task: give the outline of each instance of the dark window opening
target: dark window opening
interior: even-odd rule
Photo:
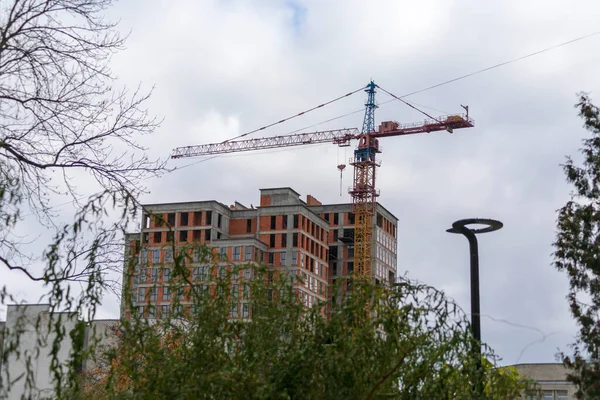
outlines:
[[[327,214],[324,214],[324,220],[328,222],[329,222],[330,218],[330,214],[329,213],[325,213]]]
[[[293,241],[292,245],[293,247],[297,247],[298,245],[298,233],[293,233]]]
[[[270,219],[270,229],[272,230],[276,229],[276,216],[271,216]]]
[[[194,212],[194,225],[197,226],[201,225],[202,223],[202,212],[200,211],[196,211],[198,212]]]
[[[221,214],[217,214],[218,218],[217,219],[217,227],[220,228],[221,228],[222,220],[222,216]]]
[[[335,263],[332,263],[332,273],[334,276],[337,275],[337,262],[333,262]]]
[[[282,218],[282,229],[287,229],[288,216],[287,215],[283,215]]]
[[[164,223],[164,220],[163,215],[156,215],[154,216],[155,222],[155,226],[158,227],[162,227]]]
[[[221,239],[221,233],[219,232],[217,232],[217,236],[216,239]]]
[[[175,226],[175,213],[168,213],[167,217],[167,221],[168,225],[172,227]]]
[[[348,246],[348,257],[354,257],[354,246]]]
[[[181,213],[180,221],[180,225],[183,226],[187,226],[189,222],[189,213],[185,212],[186,213]]]
[[[188,231],[180,231],[180,239],[179,237],[180,242],[187,242],[188,238]]]
[[[355,221],[355,214],[351,212],[348,213],[349,224],[350,224],[354,225]]]
[[[269,265],[272,265],[274,262],[274,253],[268,253],[268,261]]]
[[[212,237],[211,233],[211,229],[207,229],[205,232],[205,241],[210,241]]]
[[[153,239],[154,243],[161,243],[162,239],[162,232],[154,232]]]
[[[144,244],[147,244],[149,240],[149,233],[144,233],[143,238],[143,240],[142,238]]]
[[[247,233],[251,233],[252,220],[251,219],[247,219],[246,224],[246,231]]]
[[[212,226],[212,211],[207,211],[206,214],[206,219],[205,224],[208,225]]]
[[[166,237],[167,242],[172,242],[174,239],[174,232],[172,231],[168,231],[167,234],[167,239]]]
[[[285,233],[281,235],[281,245],[283,248],[287,247],[287,233],[286,235]]]
[[[275,234],[271,234],[270,236],[270,240],[269,244],[271,248],[275,247]]]
[[[354,271],[354,263],[352,262],[348,262],[347,265],[347,272],[348,274],[352,274]]]
[[[333,235],[333,241],[337,241],[338,239],[338,230],[336,230],[338,229],[334,230]]]
[[[299,217],[296,213],[293,217],[293,228],[296,229],[299,227],[299,221],[298,219]]]
[[[200,241],[201,239],[201,230],[194,230],[193,233],[193,240],[196,241]]]
[[[333,217],[333,223],[334,225],[338,225],[339,223],[339,215],[338,213],[334,213],[333,215],[334,219]]]
[[[381,228],[383,224],[383,217],[382,215],[378,213],[377,216],[377,226]]]
[[[338,258],[338,246],[330,246],[329,249],[329,260],[334,260]]]

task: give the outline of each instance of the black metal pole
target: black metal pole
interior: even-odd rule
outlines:
[[[479,263],[477,233],[482,233],[491,232],[502,228],[503,224],[495,220],[474,218],[461,220],[454,222],[451,229],[446,230],[451,233],[458,233],[462,234],[468,239],[470,255],[470,278],[471,300],[471,327],[473,336],[475,340],[472,350],[475,360],[477,373],[473,387],[474,394],[479,398],[483,398],[483,382],[481,358],[481,325],[480,302],[479,277]],[[466,225],[479,224],[487,225],[487,228],[473,229],[469,229]]]

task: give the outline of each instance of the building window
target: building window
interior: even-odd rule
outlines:
[[[248,318],[249,316],[249,305],[248,303],[244,303],[242,306],[242,318]]]
[[[294,252],[296,251],[292,252],[292,265],[297,265],[298,261],[298,252]]]
[[[270,236],[270,240],[269,245],[271,248],[275,247],[275,234],[271,234]]]
[[[231,308],[230,317],[233,318],[238,318],[238,304],[236,303],[237,304],[232,304]]]
[[[159,273],[159,269],[157,268],[153,268],[151,271],[151,282],[157,282],[158,280]]]
[[[145,288],[138,288],[138,302],[144,302],[145,300],[145,295],[146,293]]]
[[[170,299],[170,287],[166,286],[164,286],[162,292],[162,300],[165,301],[169,301]]]
[[[165,251],[165,261],[166,263],[170,263],[173,262],[173,249],[171,248],[167,248]]]
[[[330,214],[329,213],[325,213],[324,216],[324,220],[328,222],[329,222],[330,218]]]
[[[250,261],[252,258],[252,246],[245,246],[245,253],[244,260],[246,261]]]
[[[293,233],[292,238],[293,236],[292,247],[297,247],[298,245],[298,233]]]
[[[152,262],[153,264],[157,264],[160,263],[160,250],[153,250],[152,253]]]
[[[218,218],[217,219],[217,227],[220,228],[221,228],[222,220],[222,216],[221,214],[217,214]]]
[[[354,266],[353,262],[348,262],[347,265],[347,270],[348,274],[352,274],[354,271]]]
[[[140,255],[140,264],[144,265],[145,264],[148,262],[148,251],[144,249],[145,250],[141,250]]]
[[[201,266],[200,269],[200,279],[203,280],[208,280],[209,276],[209,267],[207,266]]]
[[[193,280],[199,280],[200,278],[200,267],[194,267],[193,270]]]
[[[273,283],[274,272],[272,271],[268,271],[268,283],[271,284]]]
[[[163,271],[163,280],[164,282],[168,282],[170,281],[171,269],[169,268],[165,268]]]
[[[332,265],[332,275],[337,275],[337,262],[333,262]]]
[[[252,221],[251,219],[247,219],[246,224],[246,233],[251,233]]]
[[[161,312],[161,316],[163,317],[167,317],[169,314],[169,305],[162,305]]]
[[[273,265],[274,261],[274,253],[268,253],[268,263],[269,265]]]
[[[284,248],[288,247],[287,246],[287,233],[285,233],[281,235],[281,246]]]
[[[168,213],[167,218],[168,225],[171,227],[174,227],[175,225],[175,213]]]
[[[233,252],[232,259],[237,261],[241,259],[241,247],[239,246],[234,246],[233,248]]]
[[[212,226],[212,211],[207,211],[206,214],[206,219],[205,224],[208,225]]]
[[[188,238],[188,231],[180,231],[179,240],[181,242],[187,242]]]
[[[189,222],[189,215],[186,211],[185,213],[181,213],[180,222],[182,223],[179,225],[183,226],[187,226]]]
[[[154,218],[154,225],[157,227],[162,227],[164,223],[164,218],[162,214],[158,215],[155,215]]]
[[[252,270],[249,268],[247,268],[243,270],[243,275],[244,279],[250,279],[252,274]]]
[[[157,244],[161,243],[162,239],[162,232],[154,232],[153,237],[153,242]]]
[[[218,273],[220,278],[225,278],[226,276],[226,267],[224,266],[219,266],[219,268]]]
[[[270,228],[271,230],[275,230],[276,228],[276,216],[271,216],[270,219]]]
[[[333,223],[334,225],[338,225],[339,223],[339,215],[338,213],[334,213],[333,215],[334,219],[333,217]]]
[[[319,264],[317,263],[315,263],[315,268],[314,266],[315,271],[314,271],[316,275],[320,275],[319,272]]]
[[[282,252],[281,254],[280,252],[280,264],[283,266],[287,265],[286,264],[286,252]]]
[[[250,288],[251,287],[247,284],[244,284],[243,287],[242,298],[246,300],[247,299],[249,298]]]
[[[157,294],[158,292],[157,287],[151,287],[150,290],[150,300],[152,301],[156,301],[157,299]]]
[[[166,240],[168,242],[173,242],[174,240],[174,232],[172,231],[168,231],[166,237],[167,235]]]
[[[237,299],[238,297],[239,286],[238,284],[235,284],[231,285],[231,296],[233,299]]]
[[[299,218],[298,214],[294,214],[293,217],[293,228],[296,229],[297,229],[299,225],[298,221],[299,223]]]
[[[348,215],[349,224],[354,225],[355,223],[355,214],[353,212],[349,212]]]
[[[179,300],[184,300],[184,289],[185,288],[181,287],[177,289],[177,295]]]
[[[282,218],[282,229],[287,229],[288,217],[287,215],[283,215]]]
[[[144,307],[142,306],[140,306],[136,309],[138,309],[138,316],[141,318],[145,317],[144,316]]]
[[[556,400],[568,400],[568,391],[564,390],[557,390],[556,393]]]
[[[226,256],[227,248],[225,247],[221,247],[220,249],[219,247],[219,251],[220,259],[222,260],[226,260]]]

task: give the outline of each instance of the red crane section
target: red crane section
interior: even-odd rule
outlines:
[[[358,139],[361,135],[358,129],[354,128],[343,129],[259,138],[253,139],[229,141],[202,145],[179,147],[173,150],[171,158],[181,158],[222,154],[247,151],[251,151],[325,143],[331,143],[341,146],[349,146],[351,140]],[[456,114],[403,125],[393,121],[381,122],[378,131],[368,134],[376,138],[424,133],[445,130],[451,132],[455,129],[473,127],[474,121],[465,114]]]

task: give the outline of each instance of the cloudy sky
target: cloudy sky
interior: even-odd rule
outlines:
[[[395,94],[403,95],[597,31],[600,9],[598,1],[580,1],[568,9],[562,0],[469,1],[239,0],[166,1],[131,0],[118,3],[109,13],[125,33],[131,31],[126,50],[114,58],[113,68],[121,83],[155,90],[148,106],[151,112],[165,118],[161,128],[144,141],[151,155],[166,158],[173,147],[221,141],[268,124],[366,85],[370,79]],[[551,266],[556,211],[570,196],[560,166],[566,155],[575,155],[585,132],[573,106],[578,91],[600,92],[598,74],[600,35],[406,98],[434,115],[461,111],[460,104],[468,104],[476,128],[383,140],[382,166],[378,172],[379,202],[399,218],[398,272],[441,288],[467,310],[469,306],[468,246],[465,238],[444,232],[455,220],[468,217],[486,217],[500,219],[506,225],[501,231],[480,236],[482,337],[503,359],[502,364],[521,362],[553,362],[558,349],[567,350],[574,331],[565,300],[568,280]],[[148,183],[150,193],[142,201],[149,203],[216,199],[225,203],[258,204],[258,188],[290,186],[303,195],[311,194],[324,202],[349,202],[348,194],[339,195],[339,174],[335,166],[351,157],[351,151],[325,145],[218,157],[199,163],[200,159],[182,159],[171,163],[172,168],[188,166]],[[362,109],[365,97],[362,92],[315,112],[265,131],[261,135],[284,134],[313,125],[312,130],[362,126],[362,110],[328,123],[321,122]],[[376,114],[376,120],[419,121],[423,116],[394,100],[381,105]],[[27,285],[11,274],[8,283],[24,298],[36,299]],[[118,316],[117,297],[108,295],[100,317]],[[343,176],[344,189],[351,185],[351,170]],[[380,91],[379,104],[391,98]]]

